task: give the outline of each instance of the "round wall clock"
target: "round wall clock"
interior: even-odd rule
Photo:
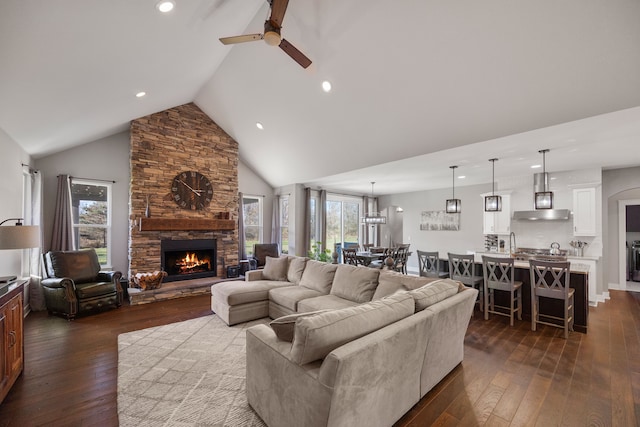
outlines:
[[[212,200],[213,192],[211,184],[208,178],[199,172],[193,171],[188,171],[178,174],[173,180],[171,190],[173,200],[183,209],[198,210],[207,207]]]

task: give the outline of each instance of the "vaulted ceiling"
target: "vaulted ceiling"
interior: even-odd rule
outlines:
[[[0,128],[36,158],[124,130],[131,119],[193,101],[239,143],[241,159],[274,187],[295,183],[365,194],[376,180],[376,193],[383,194],[447,187],[451,179],[450,165],[458,165],[467,185],[491,180],[489,157],[501,158],[496,177],[529,173],[530,164],[541,161],[537,150],[548,148],[547,171],[556,171],[596,167],[615,168],[640,165],[640,19],[639,0],[586,1],[582,0],[519,2],[500,0],[442,2],[429,0],[382,1],[378,0],[290,0],[281,34],[314,62],[305,70],[279,49],[259,41],[230,46],[220,44],[218,37],[261,32],[270,7],[264,0],[176,0],[175,10],[164,15],[155,10],[156,0],[67,0],[63,1],[3,0],[0,4]],[[323,80],[331,81],[334,90],[326,94],[320,87]],[[138,91],[146,91],[146,97],[135,98]]]

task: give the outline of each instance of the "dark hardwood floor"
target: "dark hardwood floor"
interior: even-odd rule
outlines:
[[[465,360],[395,425],[400,426],[525,426],[640,426],[640,294],[611,291],[612,299],[590,310],[589,334],[573,333],[564,341],[561,329],[546,327],[532,333],[528,321],[516,322],[516,326],[509,327],[507,318],[495,316],[486,322],[478,312],[471,322],[465,343]],[[25,320],[25,370],[0,407],[0,426],[117,426],[116,399],[117,355],[117,335],[124,332],[185,320],[210,314],[210,296],[204,295],[144,305],[130,306],[77,319],[71,322],[42,313],[31,313]]]

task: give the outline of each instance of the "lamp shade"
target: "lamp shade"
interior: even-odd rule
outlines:
[[[16,226],[4,226],[0,227],[0,249],[20,249],[35,248],[40,246],[40,232],[38,226],[25,226],[20,225]]]

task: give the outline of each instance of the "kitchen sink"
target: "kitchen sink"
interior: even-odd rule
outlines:
[[[518,248],[511,256],[517,260],[524,261],[532,260],[547,261],[567,261],[567,250],[560,250],[560,255],[553,255],[550,253],[550,249],[519,248]]]

